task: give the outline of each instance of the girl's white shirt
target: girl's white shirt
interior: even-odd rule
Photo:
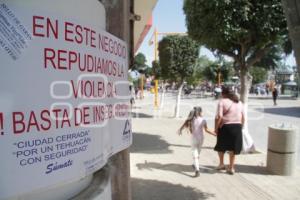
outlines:
[[[198,140],[202,140],[204,136],[203,130],[205,125],[207,124],[206,120],[202,117],[198,116],[193,119],[192,126],[192,137]]]

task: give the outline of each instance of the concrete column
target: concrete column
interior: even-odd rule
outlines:
[[[291,38],[293,49],[295,54],[296,62],[298,67],[298,71],[300,71],[300,1],[298,0],[282,0],[283,7],[284,9],[288,24],[290,38]]]
[[[132,9],[133,0],[102,0],[101,2],[104,4],[106,12],[106,31],[122,39],[127,42],[128,46],[129,58],[129,62],[131,62],[133,55],[133,26],[130,20],[130,13]],[[129,150],[126,149],[111,157],[110,162],[111,179],[112,191],[112,200],[131,200],[130,168]]]
[[[288,126],[283,124],[281,125],[275,125],[269,126],[268,142],[267,163],[267,168],[271,173],[279,175],[285,175],[289,176],[294,174],[296,169],[297,149],[297,128],[291,125]]]

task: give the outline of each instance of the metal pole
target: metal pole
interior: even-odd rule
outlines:
[[[158,59],[158,46],[157,37],[158,33],[156,28],[155,27],[154,32],[152,36],[154,36],[154,61],[157,61]],[[158,102],[157,97],[158,99],[158,93],[157,89],[158,85],[158,80],[156,78],[156,76],[154,82],[155,82],[154,95],[155,95],[154,98],[154,107],[157,108],[158,108]]]
[[[143,99],[144,97],[144,74],[141,74],[141,80],[140,78],[141,83],[140,81],[141,92],[140,95],[140,99]]]
[[[154,57],[155,61],[159,60],[157,59],[158,57],[157,52],[158,52],[157,37],[157,30],[155,27],[154,34]]]
[[[157,31],[155,27],[154,34],[154,45],[155,45],[154,47],[155,61],[159,60],[158,59],[158,54],[157,56],[158,50],[157,35]],[[155,76],[155,84],[154,95],[155,93],[154,102],[154,107],[157,108],[158,108],[158,81]]]
[[[155,87],[154,91],[155,95],[154,104],[155,108],[158,108],[158,80],[155,80]]]

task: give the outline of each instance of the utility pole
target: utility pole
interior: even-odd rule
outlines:
[[[144,97],[144,74],[141,74],[140,79],[140,88],[141,90],[140,95],[140,99],[143,99]]]
[[[154,92],[155,96],[154,101],[154,106],[157,110],[158,106],[158,81],[156,76],[155,78],[155,83],[154,88],[155,86]],[[157,30],[155,27],[154,34],[154,47],[155,51],[154,55],[155,57],[155,61],[159,60],[158,59],[158,50],[157,52],[158,47],[157,36]]]

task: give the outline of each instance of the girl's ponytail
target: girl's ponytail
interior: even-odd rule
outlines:
[[[192,132],[192,122],[194,118],[195,114],[195,109],[194,109],[191,111],[190,112],[187,119],[185,121],[179,130],[179,134],[181,134],[183,129],[186,128],[190,131],[191,134]]]

